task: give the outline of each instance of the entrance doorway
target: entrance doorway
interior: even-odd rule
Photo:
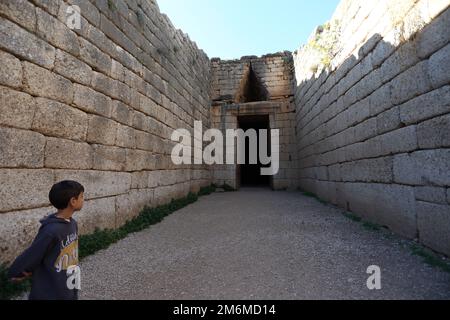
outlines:
[[[246,139],[245,150],[246,158],[245,165],[238,165],[238,173],[239,185],[242,187],[250,187],[259,186],[271,187],[271,176],[261,176],[261,168],[270,166],[270,164],[266,166],[260,163],[260,157],[258,156],[258,164],[249,164],[249,152],[250,148],[248,139]],[[258,155],[259,155],[259,129],[265,129],[270,130],[270,124],[269,115],[254,115],[250,116],[238,116],[238,122],[239,128],[245,131],[250,129],[254,129],[257,131],[258,141]],[[270,145],[270,141],[268,141],[268,153],[271,154]],[[268,134],[270,140],[270,133],[269,135]]]

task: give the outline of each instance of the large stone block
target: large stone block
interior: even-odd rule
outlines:
[[[58,12],[58,9],[61,3],[62,2],[57,1],[47,0],[33,0],[33,1],[36,5],[52,15],[56,16]]]
[[[443,86],[445,87],[427,93],[405,103],[400,106],[400,113],[401,121],[406,124],[410,124],[419,122],[426,119],[432,118],[432,117],[448,113],[450,113],[450,86]]]
[[[10,212],[0,214],[0,263],[12,263],[16,257],[31,244],[38,232],[40,225],[41,225],[39,221],[55,211],[54,207],[44,207],[42,208],[34,209]]]
[[[392,131],[401,127],[400,112],[400,110],[398,106],[393,108],[378,115],[376,119],[377,119],[377,129],[379,134],[382,134],[387,132]]]
[[[98,199],[87,201],[85,202],[82,210],[75,213],[74,217],[77,221],[78,224],[79,234],[83,235],[90,234],[94,233],[96,229],[102,230],[105,229],[115,229],[115,197],[109,197],[107,198]]]
[[[103,15],[101,15],[100,26],[101,31],[102,31],[110,38],[116,43],[120,45],[123,48],[128,51],[132,50],[134,48],[134,44],[124,35],[122,31],[121,31],[110,21]]]
[[[183,196],[183,192],[180,188],[180,185],[171,185],[169,186],[161,186],[154,189],[154,203],[156,206],[163,205],[169,203],[173,199],[181,198]]]
[[[56,18],[44,11],[39,8],[36,8],[37,24],[37,34],[41,37],[46,40],[51,44],[68,52],[75,56],[78,56],[80,52],[79,42],[76,34],[72,31],[63,23]]]
[[[24,87],[26,91],[33,95],[57,100],[64,103],[71,104],[73,100],[73,86],[70,81],[48,70],[27,62],[23,62],[24,80]]]
[[[132,171],[153,170],[155,169],[157,164],[156,161],[156,156],[150,152],[139,150],[135,150],[127,149],[126,170],[132,172]]]
[[[450,255],[450,205],[444,205],[434,204],[418,201],[417,204],[418,228],[421,242],[439,252]]]
[[[34,32],[36,25],[36,11],[34,5],[27,0],[2,0],[0,3],[0,13],[16,23],[22,26],[29,31]]]
[[[342,181],[359,182],[368,182],[391,183],[393,180],[393,157],[384,157],[386,158],[369,159],[361,160],[353,162],[347,163],[342,164],[339,169]]]
[[[379,113],[389,109],[393,106],[391,98],[391,94],[389,84],[386,84],[378,89],[373,93],[369,96],[370,114],[372,116],[378,115]]]
[[[397,105],[426,92],[430,91],[432,87],[428,74],[428,60],[419,63],[404,72],[395,78],[390,82],[391,94],[391,98],[394,105]]]
[[[34,208],[49,205],[48,193],[52,186],[54,181],[54,175],[52,170],[48,170],[42,169],[38,170],[34,169],[0,169],[0,181],[3,181],[0,185],[0,196],[2,200],[0,204],[0,212],[6,212],[10,211]]]
[[[110,98],[90,88],[81,85],[75,84],[74,87],[74,104],[82,110],[87,112],[92,113],[103,116],[108,118],[111,117],[112,103]]]
[[[20,60],[9,54],[0,50],[0,61],[2,62],[0,65],[0,84],[5,85],[16,88],[22,86],[22,79],[23,75]]]
[[[147,188],[149,187],[148,183],[150,171],[140,171],[140,172],[136,172],[132,173],[132,183],[131,188],[134,189],[142,189]]]
[[[136,135],[138,131],[130,127],[121,125],[119,123],[118,127],[116,140],[115,144],[120,147],[134,149],[136,145]]]
[[[123,65],[119,62],[113,59],[112,61],[111,76],[112,78],[123,82],[125,79],[125,74],[126,70]]]
[[[93,169],[97,170],[120,171],[125,170],[126,156],[126,149],[108,146],[98,145],[94,145],[94,160]]]
[[[0,48],[5,49],[24,59],[35,62],[37,64],[44,67],[49,68],[53,66],[55,58],[55,48],[51,46],[46,42],[40,39],[31,33],[11,22],[1,17],[0,18]]]
[[[136,142],[136,148],[147,151],[158,152],[164,151],[157,148],[158,144],[157,141],[162,139],[151,134],[141,131],[135,130]]]
[[[446,186],[450,186],[450,149],[437,149],[435,150],[426,150],[414,152],[410,154],[403,154],[395,156],[394,161],[394,176],[395,182],[411,185],[425,185]]]
[[[380,150],[381,155],[395,154],[412,151],[418,149],[416,130],[416,126],[408,126],[385,134],[374,138],[379,144]]]
[[[131,108],[125,104],[119,101],[113,99],[112,104],[112,111],[111,118],[120,123],[128,126],[132,126],[133,124],[133,112]]]
[[[89,118],[89,126],[87,136],[87,142],[113,146],[115,144],[118,124],[114,121],[100,116],[90,115]]]
[[[115,80],[101,73],[97,72],[94,71],[91,85],[95,90],[104,94],[114,99],[119,99],[118,93],[117,92],[117,88]],[[93,66],[94,70],[96,69]]]
[[[147,184],[149,188],[154,188],[158,186],[162,183],[161,178],[161,171],[152,171],[148,173],[148,182]]]
[[[93,151],[91,146],[87,143],[81,142],[77,142],[70,140],[55,138],[47,138],[47,142],[45,148],[45,168],[68,169],[92,169],[93,165]]]
[[[344,185],[344,192],[340,191],[340,202],[346,202],[350,210],[361,216],[366,220],[385,226],[398,233],[409,238],[416,238],[417,234],[414,189],[415,188],[411,187],[389,184],[372,184],[348,183]]]
[[[399,74],[403,72],[408,68],[419,62],[417,55],[415,44],[414,42],[406,42],[393,54],[385,61],[381,67],[382,81],[387,82]]]
[[[428,70],[430,79],[432,84],[434,88],[438,88],[442,86],[450,83],[450,44],[449,44],[431,56],[429,62],[429,66]]]
[[[56,53],[56,59],[55,64],[54,71],[75,82],[77,82],[86,85],[90,85],[92,77],[92,69],[88,65],[77,58],[63,51],[58,49]]]
[[[33,130],[37,131],[46,135],[76,140],[85,140],[87,131],[88,121],[87,115],[83,112],[77,109],[55,101],[42,98],[38,98],[36,101],[36,111],[32,126]]]
[[[104,73],[107,75],[111,74],[112,62],[111,58],[95,46],[88,41],[84,39],[80,38],[80,57],[96,71],[99,71]]]
[[[55,181],[70,180],[75,180],[82,184],[85,188],[85,199],[89,200],[92,199],[113,196],[128,193],[131,185],[131,174],[123,172],[95,171],[87,170],[55,170]]]
[[[97,26],[99,25],[100,21],[100,14],[98,9],[90,1],[84,0],[72,0],[68,1],[70,4],[79,6],[83,17],[85,17],[92,25]]]
[[[26,129],[30,129],[31,127],[35,111],[35,101],[33,97],[27,94],[4,87],[0,87],[0,125],[6,126]]]
[[[443,204],[447,204],[446,197],[446,188],[427,186],[421,186],[419,187],[415,187],[415,195],[416,199],[421,201],[428,202]]]
[[[438,148],[445,147],[450,147],[450,114],[420,123],[417,128],[417,135],[419,147],[422,149]]]
[[[116,197],[116,227],[120,227],[137,216],[143,210],[145,206],[151,207],[153,205],[154,197],[154,191],[151,189],[143,189],[141,190],[131,190],[129,194],[123,195]]]
[[[418,33],[416,43],[417,41],[417,48],[418,54],[420,58],[426,58],[439,49],[446,45],[450,40],[450,34],[446,31],[450,29],[450,10],[448,9],[437,18],[433,21],[420,32]]]
[[[4,128],[0,127],[0,167],[7,168],[42,168],[44,165],[44,157],[45,137],[38,133],[30,131],[21,130],[10,128]]]

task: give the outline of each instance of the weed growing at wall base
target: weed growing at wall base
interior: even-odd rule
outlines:
[[[79,257],[82,259],[99,251],[107,248],[111,245],[127,237],[129,234],[145,230],[149,227],[160,222],[169,215],[197,201],[200,196],[206,196],[216,191],[216,185],[212,185],[200,189],[198,193],[190,193],[185,197],[177,200],[173,199],[170,203],[154,208],[146,206],[137,217],[129,221],[123,226],[117,229],[96,230],[93,234],[80,236],[79,241]],[[7,277],[8,266],[4,264],[0,266],[0,300],[6,300],[15,298],[24,292],[30,289],[31,283],[29,280],[19,284],[10,282]]]
[[[427,248],[417,243],[413,243],[408,245],[410,250],[412,254],[418,256],[422,258],[424,263],[448,273],[450,273],[450,264],[447,259],[443,258],[438,254]],[[377,232],[382,232],[387,230],[386,228],[380,225],[364,220],[352,212],[342,211],[342,214],[347,218],[355,222],[360,223],[363,228],[368,231]],[[300,188],[298,188],[298,191],[302,192],[303,195],[313,198],[322,203],[330,205],[330,204],[320,199],[316,194],[309,192],[304,191]]]

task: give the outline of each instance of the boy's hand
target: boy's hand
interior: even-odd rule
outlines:
[[[32,275],[32,273],[28,272],[23,272],[21,277],[16,277],[11,279],[12,282],[17,283],[22,282],[31,277]]]

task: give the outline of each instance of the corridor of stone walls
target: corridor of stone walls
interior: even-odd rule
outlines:
[[[157,207],[213,184],[238,190],[246,186],[263,185],[261,192],[286,192],[285,205],[306,192],[331,205],[391,231],[404,239],[413,240],[439,254],[450,255],[450,0],[342,0],[330,20],[312,31],[309,41],[293,53],[287,51],[232,60],[208,57],[187,34],[175,28],[168,17],[161,13],[156,0],[120,0],[106,1],[84,0],[1,0],[0,6],[0,199],[0,263],[10,263],[35,237],[40,220],[53,210],[48,199],[48,191],[53,184],[64,179],[78,180],[86,187],[85,207],[77,216],[80,234],[91,234],[97,229],[117,229],[138,215],[144,207]],[[227,164],[205,165],[175,165],[171,159],[173,131],[182,127],[193,133],[195,121],[202,121],[204,130],[213,128],[221,130],[256,127],[280,130],[279,172],[266,180],[260,180],[250,171],[261,168]],[[81,28],[70,29],[66,23],[67,7],[75,4],[81,8]],[[215,202],[207,202],[213,212]],[[315,223],[305,215],[305,222]]]

